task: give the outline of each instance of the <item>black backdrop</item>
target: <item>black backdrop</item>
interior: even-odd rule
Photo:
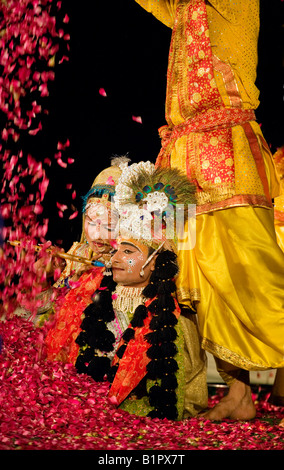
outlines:
[[[148,160],[155,161],[160,147],[158,128],[165,124],[164,109],[168,53],[171,31],[131,0],[74,1],[64,0],[61,5],[71,19],[65,29],[70,35],[70,60],[57,67],[55,81],[51,88],[49,103],[50,114],[46,120],[43,131],[34,140],[35,157],[48,156],[55,152],[57,140],[64,142],[68,139],[72,142],[66,154],[76,160],[64,170],[55,163],[47,170],[50,181],[44,205],[44,215],[50,219],[48,237],[54,243],[62,243],[67,250],[71,243],[79,238],[81,231],[81,214],[76,219],[68,220],[71,212],[65,211],[64,218],[59,218],[56,202],[64,203],[81,211],[81,196],[87,192],[98,172],[109,165],[112,156],[128,154],[132,161]],[[284,3],[280,0],[261,0],[261,26],[259,42],[259,63],[257,84],[260,90],[261,105],[257,111],[257,117],[266,138],[273,151],[284,143],[283,82],[283,17]],[[78,196],[72,201],[70,190],[65,188],[71,182]],[[133,120],[131,116],[141,116],[142,124]],[[108,96],[103,96],[98,92],[102,87]]]

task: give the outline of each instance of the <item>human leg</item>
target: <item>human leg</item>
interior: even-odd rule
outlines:
[[[243,369],[241,369],[217,358],[215,358],[218,371],[223,379],[225,381],[229,388],[228,394],[223,398],[220,401],[217,405],[202,415],[211,420],[221,420],[227,418],[238,420],[249,420],[255,417],[256,412],[251,395],[251,390],[249,382],[249,372]]]

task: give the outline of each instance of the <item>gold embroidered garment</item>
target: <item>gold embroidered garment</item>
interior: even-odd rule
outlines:
[[[202,0],[135,0],[144,8],[173,30],[169,56],[166,105],[166,118],[168,125],[161,128],[162,148],[157,160],[157,165],[176,167],[183,170],[196,185],[197,191],[197,214],[232,206],[249,205],[264,207],[272,207],[271,199],[279,193],[279,183],[269,149],[263,138],[259,125],[255,121],[254,110],[258,105],[258,91],[254,84],[256,76],[257,56],[257,41],[259,25],[259,11],[258,0],[233,2],[226,0],[212,0],[206,3]]]
[[[263,370],[273,368],[284,367],[284,348],[283,344],[284,324],[284,258],[282,250],[277,243],[273,222],[273,211],[250,207],[235,207],[197,216],[196,220],[197,242],[194,250],[178,252],[181,269],[177,285],[182,302],[198,300],[197,307],[199,325],[202,336],[202,347],[215,356],[246,370]]]
[[[196,302],[203,347],[217,357],[247,370],[262,370],[284,366],[283,330],[284,326],[284,258],[276,240],[271,199],[281,194],[279,181],[271,154],[254,117],[254,110],[258,105],[258,91],[255,85],[257,62],[257,44],[259,25],[259,0],[150,0],[135,0],[144,8],[173,30],[169,56],[166,107],[167,126],[161,128],[162,147],[156,165],[177,167],[183,170],[197,187],[196,245],[194,249],[178,251],[180,271],[177,282],[179,302],[186,303]]]

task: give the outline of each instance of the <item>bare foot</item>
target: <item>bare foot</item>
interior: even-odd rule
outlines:
[[[284,417],[279,424],[280,427],[284,427]]]
[[[255,418],[256,412],[251,396],[251,391],[250,386],[238,380],[236,380],[231,386],[229,390],[228,395],[221,399],[219,403],[213,408],[206,412],[201,415],[207,419],[219,421],[228,418],[236,420],[250,420]]]

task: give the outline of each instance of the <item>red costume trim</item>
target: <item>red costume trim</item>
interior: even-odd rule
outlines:
[[[120,360],[116,357],[115,357],[112,365],[115,365],[119,360],[119,366],[109,392],[109,397],[114,398],[115,397],[117,405],[121,404],[136,387],[141,381],[147,373],[146,367],[151,360],[147,355],[147,351],[151,345],[145,340],[145,335],[151,332],[149,325],[153,315],[148,311],[148,315],[144,322],[143,327],[135,328],[135,336],[129,342],[123,356]],[[177,302],[175,300],[176,308],[173,313],[178,318],[180,314],[180,309]],[[153,300],[146,301],[145,306],[148,307]],[[123,339],[120,343],[119,347],[124,343]]]

